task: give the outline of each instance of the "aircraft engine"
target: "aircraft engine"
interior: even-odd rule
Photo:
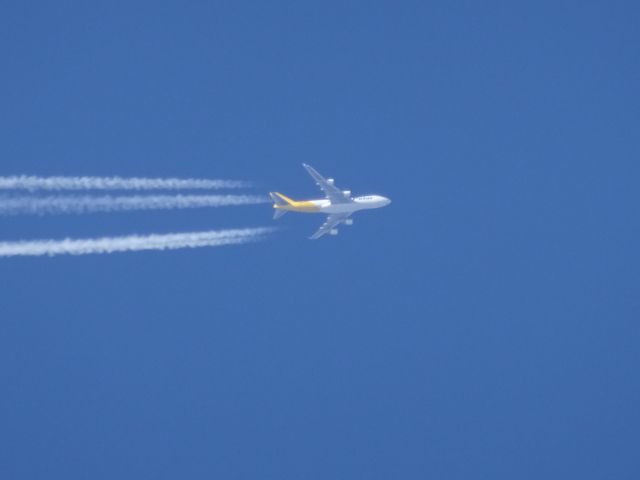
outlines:
[[[351,196],[351,192],[350,190],[346,190],[342,192],[345,197],[348,198]]]
[[[333,178],[329,178],[328,177],[327,182],[329,185],[333,185],[334,184],[334,180]]]
[[[353,219],[346,219],[344,222],[345,225],[349,226],[353,225]]]
[[[334,228],[330,230],[330,234],[335,236],[336,235],[338,234],[338,229],[336,228]]]

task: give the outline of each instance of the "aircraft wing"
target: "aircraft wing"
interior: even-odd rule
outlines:
[[[343,203],[351,203],[351,199],[349,194],[345,195],[341,190],[334,185],[332,180],[329,181],[323,177],[312,167],[306,164],[302,164],[312,178],[314,179],[316,183],[325,194],[328,199],[334,204]]]
[[[310,238],[315,240],[330,232],[334,228],[348,218],[352,213],[345,213],[343,214],[332,214],[327,217],[325,221],[321,226]]]

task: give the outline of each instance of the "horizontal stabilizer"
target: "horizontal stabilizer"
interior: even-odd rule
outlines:
[[[275,209],[273,217],[274,220],[279,218],[283,216],[286,212],[287,214],[287,210],[281,209]]]

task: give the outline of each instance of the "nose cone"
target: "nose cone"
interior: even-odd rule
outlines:
[[[390,205],[391,201],[390,199],[386,197],[382,197],[383,199],[384,206]]]

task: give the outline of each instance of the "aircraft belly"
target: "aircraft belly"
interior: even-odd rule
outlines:
[[[322,213],[333,214],[338,214],[351,213],[357,210],[357,206],[349,203],[341,204],[330,205],[322,208]]]
[[[312,200],[306,201],[291,201],[288,205],[281,207],[288,210],[301,213],[320,213],[322,205],[318,201]]]

